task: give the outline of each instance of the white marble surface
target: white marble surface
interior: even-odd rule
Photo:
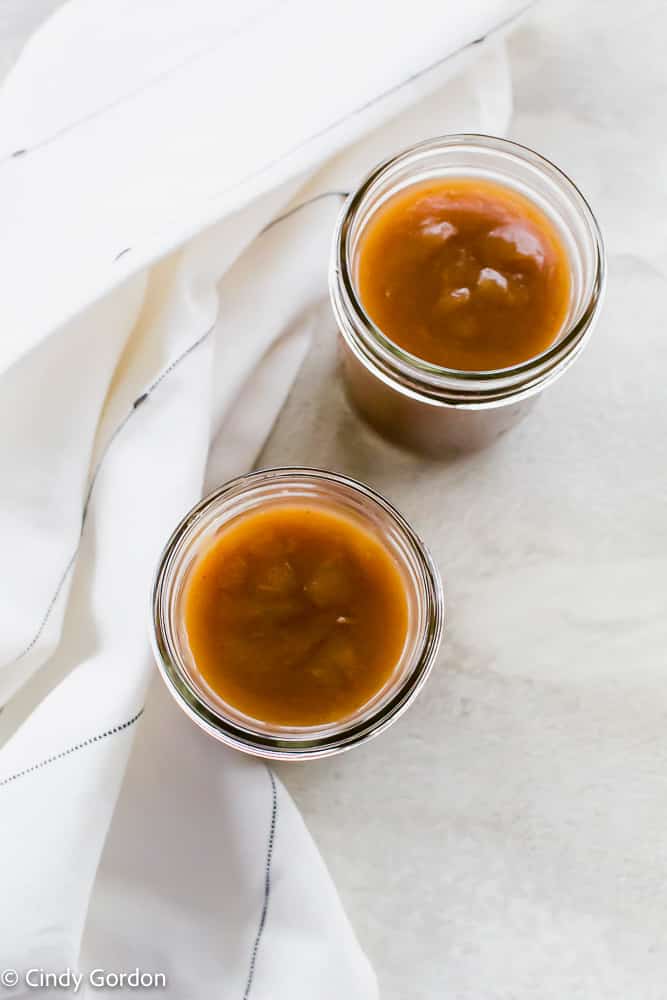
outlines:
[[[667,32],[667,8],[656,3],[552,3],[539,4],[509,42],[517,102],[510,135],[540,149],[570,172],[589,196],[607,236],[610,269],[607,303],[591,345],[572,370],[543,399],[527,422],[488,452],[440,465],[394,451],[361,426],[349,410],[334,374],[333,322],[323,310],[319,341],[261,458],[261,464],[314,464],[342,471],[372,483],[399,505],[429,542],[446,579],[448,629],[438,667],[418,702],[388,734],[344,757],[280,770],[324,853],[356,929],[378,972],[383,1000],[566,1000],[656,1000],[667,996],[667,342],[665,331],[667,216],[667,76],[662,49]]]
[[[443,465],[402,454],[381,442],[351,415],[334,375],[333,323],[325,307],[317,343],[261,459],[261,464],[315,464],[341,470],[374,484],[400,506],[428,540],[445,576],[448,607],[447,636],[437,669],[418,703],[388,734],[342,758],[280,769],[326,858],[357,931],[378,972],[383,1000],[574,1000],[662,1000],[667,994],[667,395],[664,305],[667,298],[667,76],[663,55],[667,8],[650,0],[586,3],[551,0],[536,7],[510,41],[516,108],[510,134],[554,158],[579,181],[600,217],[609,245],[610,280],[606,306],[591,347],[524,424],[490,451]],[[5,0],[0,9],[0,74],[14,57],[22,39],[58,0]]]

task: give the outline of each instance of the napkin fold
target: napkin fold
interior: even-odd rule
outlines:
[[[321,859],[286,791],[263,763],[229,752],[196,730],[156,682],[146,638],[148,593],[155,564],[166,535],[203,490],[251,467],[309,346],[315,306],[325,295],[330,236],[344,193],[379,159],[420,138],[450,130],[503,131],[510,115],[511,92],[500,32],[520,11],[512,0],[399,4],[339,4],[329,9],[301,1],[218,4],[208,0],[164,4],[73,0],[31,39],[0,95],[0,259],[7,281],[1,301],[0,414],[2,418],[0,524],[5,569],[0,636],[0,776],[3,907],[0,965],[15,968],[141,970],[166,974],[168,995],[180,998],[373,998],[377,986]],[[21,977],[13,997],[34,995]]]

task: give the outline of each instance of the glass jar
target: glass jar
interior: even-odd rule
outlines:
[[[433,138],[410,148],[376,167],[345,202],[335,234],[329,276],[331,302],[339,329],[343,375],[350,400],[359,413],[384,436],[413,449],[437,456],[484,446],[521,419],[541,391],[557,379],[577,357],[589,337],[599,313],[605,280],[605,255],[600,229],[583,195],[562,171],[532,150],[508,140],[483,135],[459,134]],[[515,366],[489,371],[466,371],[440,367],[410,354],[388,339],[365,313],[357,292],[357,270],[360,236],[376,209],[405,186],[447,176],[485,179],[512,188],[532,200],[556,226],[568,254],[571,273],[571,292],[567,317],[555,342],[543,353]]]
[[[220,741],[253,755],[281,760],[318,758],[341,752],[376,735],[391,724],[408,706],[423,684],[431,668],[441,640],[444,620],[444,598],[439,574],[425,546],[406,521],[383,497],[364,485],[340,475],[312,469],[289,468],[261,471],[233,480],[200,502],[185,516],[168,541],[159,562],[152,593],[152,640],[155,657],[166,683],[179,705],[200,727]],[[393,556],[403,576],[408,606],[408,631],[401,657],[383,687],[354,714],[335,722],[312,727],[284,727],[250,718],[223,700],[209,687],[197,669],[188,644],[183,611],[184,588],[195,561],[222,526],[251,511],[284,504],[302,504],[338,510],[373,534]]]

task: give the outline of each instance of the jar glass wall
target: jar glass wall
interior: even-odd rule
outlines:
[[[373,737],[395,720],[415,697],[431,668],[440,643],[444,621],[444,601],[440,577],[425,546],[402,516],[382,497],[368,487],[338,474],[309,469],[275,469],[255,473],[232,481],[199,503],[181,522],[166,545],[157,569],[152,598],[152,634],[155,657],[170,691],[185,712],[202,728],[219,740],[249,753],[275,759],[302,759],[332,755]],[[401,655],[383,687],[354,713],[333,723],[306,727],[279,726],[248,717],[221,699],[200,674],[190,649],[184,621],[184,591],[195,562],[221,528],[247,513],[289,503],[337,510],[375,536],[393,557],[404,583],[408,609],[408,631]]]
[[[605,279],[604,249],[599,227],[584,197],[564,173],[534,151],[510,141],[487,136],[462,134],[440,137],[416,145],[378,166],[345,201],[335,235],[330,268],[330,295],[339,330],[344,379],[350,399],[358,411],[385,436],[414,449],[438,455],[484,446],[521,418],[537,395],[565,371],[587,342],[599,312]],[[358,293],[357,277],[360,242],[364,229],[376,210],[399,191],[416,183],[449,177],[486,180],[513,189],[531,200],[555,226],[567,252],[571,278],[570,303],[560,331],[552,345],[542,353],[512,367],[480,372],[443,368],[408,353],[384,335],[365,312]]]

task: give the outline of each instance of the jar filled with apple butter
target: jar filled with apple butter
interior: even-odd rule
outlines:
[[[335,235],[330,271],[330,294],[339,329],[343,372],[349,398],[359,413],[385,437],[413,449],[439,456],[485,446],[523,417],[539,393],[563,373],[587,342],[600,309],[605,273],[604,249],[598,225],[583,195],[559,169],[533,151],[509,141],[486,136],[453,135],[422,142],[378,166],[346,200]]]
[[[423,542],[390,503],[367,486],[334,473],[310,469],[273,469],[240,477],[209,496],[186,515],[169,540],[159,562],[152,599],[152,637],[157,663],[177,703],[199,726],[219,740],[251,754],[276,759],[305,759],[338,753],[374,736],[393,722],[415,698],[433,665],[443,631],[443,593],[439,574]]]

